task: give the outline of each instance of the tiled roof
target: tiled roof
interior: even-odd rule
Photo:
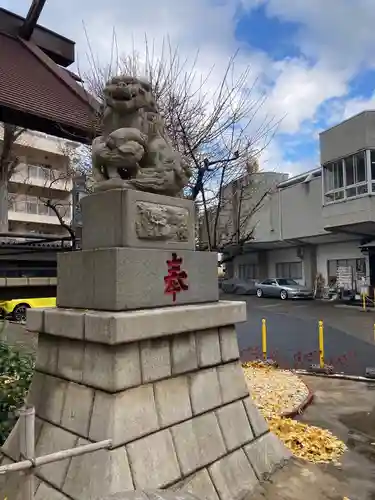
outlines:
[[[98,108],[98,103],[71,77],[69,73],[57,65],[33,43],[29,42],[0,33],[0,107],[2,106],[53,122],[63,129],[65,127],[73,128],[87,135],[95,135],[96,125],[95,112]]]

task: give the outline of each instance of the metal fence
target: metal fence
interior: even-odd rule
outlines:
[[[33,500],[35,492],[35,470],[39,467],[43,465],[64,460],[68,458],[79,456],[104,449],[110,449],[112,446],[112,440],[106,440],[59,451],[54,453],[36,457],[35,454],[35,407],[25,407],[20,412],[19,420],[20,444],[20,450],[21,461],[1,466],[0,467],[0,475],[24,472],[25,476],[21,486],[22,490],[20,491],[22,500]],[[4,500],[8,498],[8,493],[5,485],[5,490],[0,492],[0,499]]]

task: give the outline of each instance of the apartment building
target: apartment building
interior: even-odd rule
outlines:
[[[320,154],[321,164],[318,168],[295,177],[282,180],[265,199],[262,207],[248,223],[255,226],[254,239],[239,249],[234,245],[226,248],[225,255],[234,258],[227,266],[227,274],[247,281],[254,281],[268,277],[291,277],[303,285],[312,286],[319,275],[325,285],[332,285],[342,279],[358,293],[364,284],[375,288],[375,111],[365,111],[320,134]],[[350,275],[344,278],[339,276],[339,271],[344,269]]]
[[[50,200],[57,207],[65,222],[70,223],[72,218],[72,191],[73,185],[72,178],[69,172],[69,152],[78,147],[76,143],[66,141],[34,131],[26,131],[20,137],[15,146],[15,152],[20,161],[10,180],[8,187],[9,207],[8,211],[9,231],[14,232],[50,234],[62,234],[67,232],[62,228],[54,210],[46,206],[45,201]],[[1,147],[2,132],[0,128],[0,149]]]

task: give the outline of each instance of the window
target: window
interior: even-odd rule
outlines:
[[[258,277],[258,266],[255,264],[241,264],[238,266],[239,274],[239,278],[245,280],[257,279]]]
[[[342,161],[337,161],[339,162],[335,162],[328,164],[325,168],[325,172],[326,190],[329,191],[336,190],[344,187],[343,174],[343,168]]]
[[[367,181],[367,174],[366,167],[365,152],[363,151],[351,156],[344,159],[346,180],[346,195],[348,198],[357,196],[368,192]]]
[[[8,194],[8,202],[9,210],[19,212],[38,215],[47,215],[56,217],[55,211],[49,207],[48,208],[42,200],[35,196],[29,196],[21,194]],[[69,200],[52,200],[52,203],[55,204],[58,211],[64,218],[71,218],[71,206]]]
[[[31,198],[31,197],[27,199],[26,203],[26,207],[27,213],[32,214],[37,214],[38,212],[38,200],[35,198]]]
[[[324,175],[325,201],[328,203],[358,196],[368,193],[367,165],[366,164],[366,151],[360,151],[341,160],[327,164],[323,167]],[[375,164],[374,166],[374,175],[375,173]]]
[[[15,261],[5,260],[0,263],[0,276],[3,277],[56,277],[57,273],[57,269],[56,262],[40,261],[27,261],[19,260]]]
[[[278,284],[282,286],[286,286],[297,285],[299,284],[294,280],[289,278],[281,278],[283,279],[278,279]]]
[[[372,187],[372,191],[375,192],[375,150],[371,150],[370,153],[370,159],[371,171]]]
[[[49,210],[47,206],[43,203],[39,203],[41,204],[38,204],[38,214],[41,215],[47,215],[49,214]]]
[[[324,186],[325,184],[326,201],[330,202],[338,200],[344,198],[344,176],[343,163],[340,159],[340,161],[331,163],[324,166]]]
[[[38,167],[33,165],[29,165],[28,168],[28,177],[33,178],[37,178],[38,176],[38,171],[39,171]]]
[[[277,277],[281,278],[302,279],[302,262],[292,262],[288,263],[277,263],[276,266],[276,271]]]
[[[354,165],[354,158],[355,157],[351,156],[349,157],[344,159],[345,169],[346,181],[346,185],[351,185],[355,184]]]

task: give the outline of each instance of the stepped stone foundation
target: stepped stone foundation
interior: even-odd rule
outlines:
[[[246,320],[246,308],[243,302],[218,301],[217,255],[193,251],[192,206],[186,200],[150,195],[155,206],[163,206],[164,219],[157,218],[157,229],[151,223],[160,213],[145,205],[145,193],[141,193],[142,210],[137,211],[137,191],[115,190],[88,196],[82,205],[84,223],[94,231],[92,219],[97,220],[95,237],[89,239],[85,250],[59,256],[57,309],[28,310],[27,329],[39,333],[38,353],[35,372],[27,402],[36,408],[36,456],[107,439],[112,439],[112,448],[46,465],[36,469],[36,500],[91,500],[134,489],[145,490],[165,489],[192,494],[204,500],[229,500],[242,498],[289,458],[289,454],[277,437],[269,432],[268,426],[249,396],[239,359],[235,323]],[[167,260],[176,258],[180,258],[189,289],[167,294]],[[3,447],[2,465],[19,459],[20,428],[17,424]],[[21,500],[17,495],[21,474],[12,474],[0,480],[0,491],[11,500]],[[173,220],[168,222],[174,206],[187,212],[178,219],[179,228],[185,220],[188,229],[182,231],[185,246],[179,247],[180,241],[171,228]],[[154,248],[148,248],[149,242],[136,248],[137,238],[162,233]],[[116,234],[108,235],[111,213],[116,213]],[[103,234],[107,231],[108,242],[115,247],[107,248]],[[148,213],[146,222],[140,219],[143,209]]]

